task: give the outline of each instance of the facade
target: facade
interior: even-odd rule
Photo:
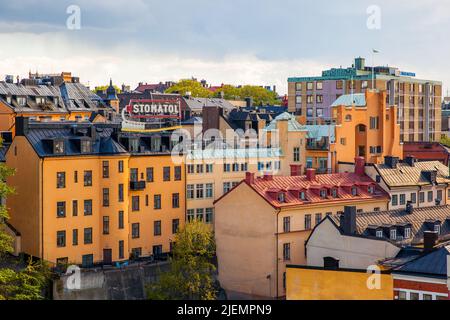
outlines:
[[[317,267],[287,265],[287,291],[286,300],[392,300],[393,294],[393,281],[389,272],[380,272],[377,282],[377,287],[372,287],[368,286],[368,280],[371,275],[366,269],[332,269]]]
[[[173,238],[178,227],[183,225],[185,220],[185,173],[181,158],[178,165],[171,156],[168,136],[123,133],[111,124],[88,124],[28,123],[28,118],[17,118],[17,134],[6,154],[6,164],[16,169],[16,174],[8,179],[8,184],[15,188],[16,193],[7,198],[7,205],[10,210],[10,223],[21,235],[22,252],[45,260],[53,264],[74,263],[89,266],[97,263],[108,264],[142,256],[158,257],[170,251]]]
[[[307,176],[287,176],[281,177],[269,175],[258,178],[248,172],[245,180],[215,202],[215,229],[218,263],[218,277],[223,288],[231,295],[238,293],[253,297],[268,297],[273,298],[285,296],[285,273],[287,264],[306,264],[306,257],[304,244],[314,226],[320,222],[326,215],[335,215],[351,204],[357,206],[358,211],[365,212],[376,210],[386,210],[389,199],[388,195],[358,169],[357,173],[315,175],[315,169],[307,169]]]
[[[370,266],[378,266],[382,269],[397,267],[420,255],[422,249],[431,250],[437,242],[446,242],[450,237],[450,223],[448,219],[449,206],[435,206],[406,210],[378,211],[358,213],[354,207],[347,208],[341,216],[327,216],[320,224],[315,227],[306,243],[307,259],[306,265],[316,267],[325,267],[330,259],[334,262],[336,267],[351,269],[366,269]]]
[[[441,119],[442,83],[438,81],[416,79],[414,73],[400,71],[398,68],[375,66],[374,68],[365,66],[365,58],[356,58],[352,67],[346,68],[334,68],[323,71],[321,76],[311,77],[294,77],[288,78],[288,101],[289,111],[297,114],[306,116],[311,123],[320,119],[331,120],[331,104],[342,95],[356,93],[363,93],[373,87],[378,90],[386,91],[386,105],[398,105],[398,121],[400,125],[400,141],[439,141],[441,137]],[[372,78],[372,69],[374,73],[374,82]]]

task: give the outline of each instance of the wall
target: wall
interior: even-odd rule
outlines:
[[[364,270],[354,270],[350,271],[342,270],[337,271],[318,269],[308,269],[294,266],[287,268],[287,299],[290,300],[393,300],[393,282],[390,274],[380,274],[380,289],[376,289],[370,290],[367,285],[369,274]]]

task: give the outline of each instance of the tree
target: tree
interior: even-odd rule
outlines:
[[[450,139],[449,137],[445,135],[445,136],[442,137],[440,141],[441,144],[446,146],[449,147],[450,147]]]
[[[183,79],[185,80],[181,80],[176,84],[172,86],[165,91],[165,93],[177,93],[184,96],[188,91],[192,97],[209,98],[213,97],[214,93],[207,89],[208,88],[203,87],[201,83],[195,80],[191,79]]]
[[[93,91],[95,94],[98,91],[106,91],[106,89],[110,86],[108,85],[105,85],[101,86],[96,86],[94,90]],[[121,93],[121,89],[118,86],[114,85],[113,84],[114,89],[115,89],[117,94]]]
[[[215,270],[215,266],[211,262],[215,254],[215,243],[213,233],[207,225],[200,221],[195,220],[187,223],[176,235],[171,262],[170,270],[166,272],[161,273],[159,279],[156,283],[152,284],[147,287],[147,295],[148,299],[157,300],[212,300],[216,298],[216,291],[212,274]]]
[[[225,85],[216,91],[215,96],[220,98],[223,92],[223,98],[230,100],[236,100],[248,98],[252,98],[254,105],[280,105],[281,101],[278,98],[276,93],[265,88],[258,86],[247,85],[242,87],[236,87],[229,85]]]
[[[13,251],[12,239],[5,231],[7,227],[6,222],[9,217],[6,207],[2,202],[0,205],[0,300],[28,300],[43,299],[42,292],[49,278],[49,271],[45,264],[41,262],[34,262],[30,259],[26,267],[20,267],[17,263],[11,262],[7,255]],[[14,173],[13,169],[7,167],[4,163],[0,163],[0,198],[4,200],[10,194],[15,190],[6,184],[6,178]]]

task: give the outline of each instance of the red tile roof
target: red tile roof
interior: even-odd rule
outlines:
[[[338,173],[334,174],[323,174],[315,176],[315,181],[309,181],[306,176],[274,176],[269,179],[263,177],[259,178],[255,178],[253,183],[245,182],[274,207],[286,207],[314,203],[338,203],[342,201],[354,200],[389,199],[389,195],[376,184],[371,178],[366,175],[358,175],[354,173]],[[284,202],[277,201],[279,192],[285,193]],[[338,194],[336,199],[331,194],[331,190],[337,188]],[[305,191],[306,200],[301,200],[299,192]],[[322,198],[320,195],[320,190],[327,190],[326,197]],[[357,187],[357,196],[352,196],[352,187]],[[374,193],[369,193],[368,186],[373,186],[375,189]]]

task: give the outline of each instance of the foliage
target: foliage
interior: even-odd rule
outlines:
[[[191,79],[183,79],[185,80],[181,80],[176,84],[172,86],[165,91],[167,93],[179,93],[179,94],[184,96],[188,91],[192,97],[209,98],[213,97],[214,93],[209,90],[208,89],[203,87],[201,83],[195,80]]]
[[[200,221],[194,220],[186,224],[176,235],[170,269],[168,272],[161,273],[158,282],[147,287],[147,297],[152,300],[213,300],[216,296],[216,291],[212,274],[215,270],[215,266],[211,262],[215,254],[215,245],[214,236],[208,225]]]
[[[109,86],[110,85],[106,85],[102,86],[96,86],[94,90],[93,91],[95,94],[98,91],[106,91],[106,90]],[[121,93],[121,90],[118,86],[114,85],[113,86],[115,89],[117,94]]]
[[[249,97],[253,99],[253,105],[280,105],[280,101],[279,101],[276,93],[265,88],[258,86],[246,85],[242,87],[238,88],[231,86],[227,85],[217,90],[216,94],[217,98],[221,96],[222,91],[224,95],[224,98],[232,100],[237,98],[242,100]]]
[[[440,143],[448,147],[450,147],[450,138],[446,135],[442,137],[440,141]]]

